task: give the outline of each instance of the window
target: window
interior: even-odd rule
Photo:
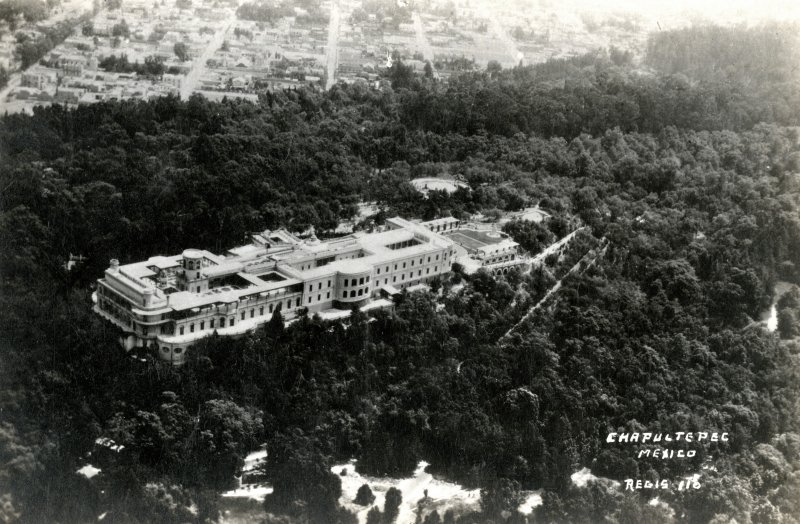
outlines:
[[[429,263],[431,262],[431,258],[429,255],[427,258],[427,262]]]
[[[366,282],[368,283],[370,281],[370,277],[368,275],[366,278]]]
[[[210,329],[214,329],[215,325],[215,319],[211,319],[210,322]]]
[[[381,271],[380,268],[377,268],[377,270],[376,274],[380,274]]]
[[[309,290],[308,290],[310,293],[313,289],[313,285],[309,285]]]
[[[327,292],[326,297],[326,299],[329,299],[330,297],[330,292]]]
[[[404,261],[402,266],[404,270],[406,267],[406,262],[405,263]]]
[[[244,320],[245,318],[245,313],[243,310],[241,313],[241,320]]]
[[[401,274],[401,281],[405,279],[405,274],[403,274],[405,273]]]
[[[439,260],[439,256],[438,254],[435,256],[435,260]]]
[[[348,287],[349,281],[350,280],[346,279],[344,281],[344,287]]]
[[[430,268],[426,268],[426,275],[429,274],[430,270]]]
[[[231,317],[229,320],[229,326],[234,326],[235,322],[235,318]]]
[[[254,318],[255,314],[255,310],[253,309],[251,309],[250,312],[250,318]]]
[[[318,285],[318,289],[319,291],[322,287],[322,282],[319,282]]]
[[[351,285],[354,286],[358,285],[357,284],[357,279],[355,278],[354,277],[351,281]]]
[[[192,324],[194,323],[190,324],[189,329],[190,327],[190,333],[193,333],[194,331],[194,324]]]
[[[310,297],[308,297],[308,303],[310,304],[312,300],[312,298]]]
[[[395,283],[397,278],[396,276],[393,276],[393,283]]]
[[[359,281],[359,285],[363,285],[364,283],[364,277],[361,277]]]
[[[147,335],[148,334],[148,330],[147,326],[143,326],[142,329],[142,333],[143,335]]]
[[[321,294],[318,294],[317,299],[317,301],[321,301]]]
[[[179,334],[182,335],[184,334],[184,326],[180,326],[179,329]]]
[[[396,271],[398,267],[396,263],[394,266],[394,270]]]
[[[422,264],[423,262],[423,258],[420,258],[420,259],[419,263]]]
[[[418,276],[421,276],[422,272],[421,268],[418,272]]]
[[[205,329],[205,322],[203,321],[200,322],[200,326],[199,328],[201,331]]]
[[[343,291],[342,294],[342,298],[346,298],[347,296],[347,291]]]
[[[296,300],[296,307],[299,307],[301,302],[301,299],[298,297]]]
[[[363,289],[359,289],[358,292],[358,296],[361,296],[363,293]]]
[[[268,304],[268,309],[269,313],[272,313],[273,311],[273,304]]]
[[[291,309],[291,300],[287,300],[287,309]]]
[[[200,294],[199,293],[201,292],[201,288],[202,287],[198,286],[196,288],[196,293]]]
[[[388,279],[387,277],[384,281],[384,284],[387,285],[388,285]]]
[[[183,349],[179,347],[178,347],[174,349],[174,354],[181,354],[183,351]]]
[[[414,260],[411,260],[411,265],[413,268],[414,264]]]
[[[198,272],[200,271],[196,272],[196,278],[198,278],[199,280],[200,276],[200,272]]]
[[[389,266],[386,266],[385,271],[388,272],[389,270]]]
[[[331,286],[331,282],[329,279],[327,282],[327,287],[330,288]]]
[[[438,266],[435,266],[434,271],[437,272],[438,270]]]
[[[259,309],[259,316],[263,316],[264,314],[264,308],[262,305]]]

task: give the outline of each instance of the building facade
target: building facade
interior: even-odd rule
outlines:
[[[300,308],[307,308],[310,313],[364,307],[380,297],[382,291],[395,292],[430,280],[450,270],[455,252],[452,241],[434,231],[425,223],[418,224],[399,218],[387,219],[385,230],[375,233],[358,233],[324,242],[314,239],[303,241],[285,231],[267,231],[252,236],[252,243],[229,250],[222,256],[198,249],[187,249],[181,255],[152,257],[146,261],[124,265],[113,259],[103,278],[98,280],[94,311],[124,330],[126,348],[156,345],[160,358],[177,363],[183,362],[188,345],[215,332],[224,336],[241,335],[269,321],[274,311],[280,311],[285,320],[294,318]]]

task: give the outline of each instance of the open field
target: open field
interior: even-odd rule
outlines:
[[[442,190],[451,193],[455,192],[459,187],[468,188],[469,186],[462,182],[450,179],[440,178],[419,178],[411,181],[411,184],[418,190],[424,193],[435,190]]]

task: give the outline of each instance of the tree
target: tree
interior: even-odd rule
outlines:
[[[391,487],[387,492],[385,497],[384,514],[384,522],[389,523],[393,523],[396,519],[399,513],[399,508],[402,501],[402,493],[397,488]]]
[[[232,401],[216,399],[205,402],[201,407],[199,420],[197,426],[197,439],[194,444],[193,455],[197,461],[197,467],[213,485],[225,487],[231,482],[243,464],[243,458],[248,449],[255,448],[263,430],[262,424],[259,416],[249,412]]]
[[[188,46],[183,42],[175,42],[173,49],[175,54],[181,61],[185,61],[189,60],[189,55]]]
[[[520,485],[518,481],[505,478],[500,478],[493,482],[489,488],[481,490],[481,497],[480,502],[483,513],[488,517],[492,519],[499,517],[505,511],[516,512],[518,507],[522,504],[523,498],[520,492]]]
[[[359,487],[357,494],[354,500],[355,503],[363,506],[367,506],[372,504],[375,500],[375,496],[370,488],[367,484],[363,484],[363,485]]]
[[[367,513],[366,524],[383,524],[383,513],[379,510],[377,506],[373,506]]]
[[[126,21],[123,18],[120,23],[116,24],[112,27],[111,33],[113,37],[124,38],[126,39],[130,37],[130,30]]]
[[[425,78],[433,78],[433,72],[434,74],[433,68],[429,60],[428,59],[425,63],[424,70],[424,74]]]
[[[796,324],[795,315],[793,309],[781,309],[778,313],[777,329],[782,339],[790,339],[794,337],[798,330]]]
[[[338,475],[331,472],[326,459],[320,453],[318,440],[297,428],[293,428],[289,432],[276,435],[270,442],[270,451],[266,467],[273,485],[273,493],[265,498],[264,504],[267,511],[288,515],[313,522],[334,522],[343,518],[351,520],[350,514],[342,511],[338,504],[341,493],[341,480]]]
[[[502,66],[497,60],[492,60],[488,62],[486,69],[487,73],[493,78],[499,74],[502,70]]]
[[[284,321],[281,312],[281,308],[280,303],[274,311],[266,327],[266,331],[268,335],[272,338],[279,338],[283,334],[284,328]]]
[[[396,60],[387,71],[388,79],[389,77],[393,89],[412,88],[415,83],[415,76],[413,67],[409,65],[405,65],[401,60]]]

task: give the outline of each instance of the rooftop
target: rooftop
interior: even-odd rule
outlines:
[[[285,231],[266,231],[252,235],[252,243],[230,249],[224,257],[205,250],[185,249],[181,255],[152,257],[145,261],[114,267],[106,271],[106,278],[113,278],[137,295],[152,294],[152,302],[145,308],[152,314],[156,310],[182,310],[226,305],[254,295],[283,294],[290,286],[341,272],[349,274],[366,273],[386,261],[413,257],[451,246],[451,241],[418,224],[399,218],[387,219],[389,229],[375,233],[358,233],[324,242],[313,237],[304,241]],[[177,289],[174,269],[182,266],[182,259],[197,261],[201,280],[208,279],[211,288],[198,292]]]

